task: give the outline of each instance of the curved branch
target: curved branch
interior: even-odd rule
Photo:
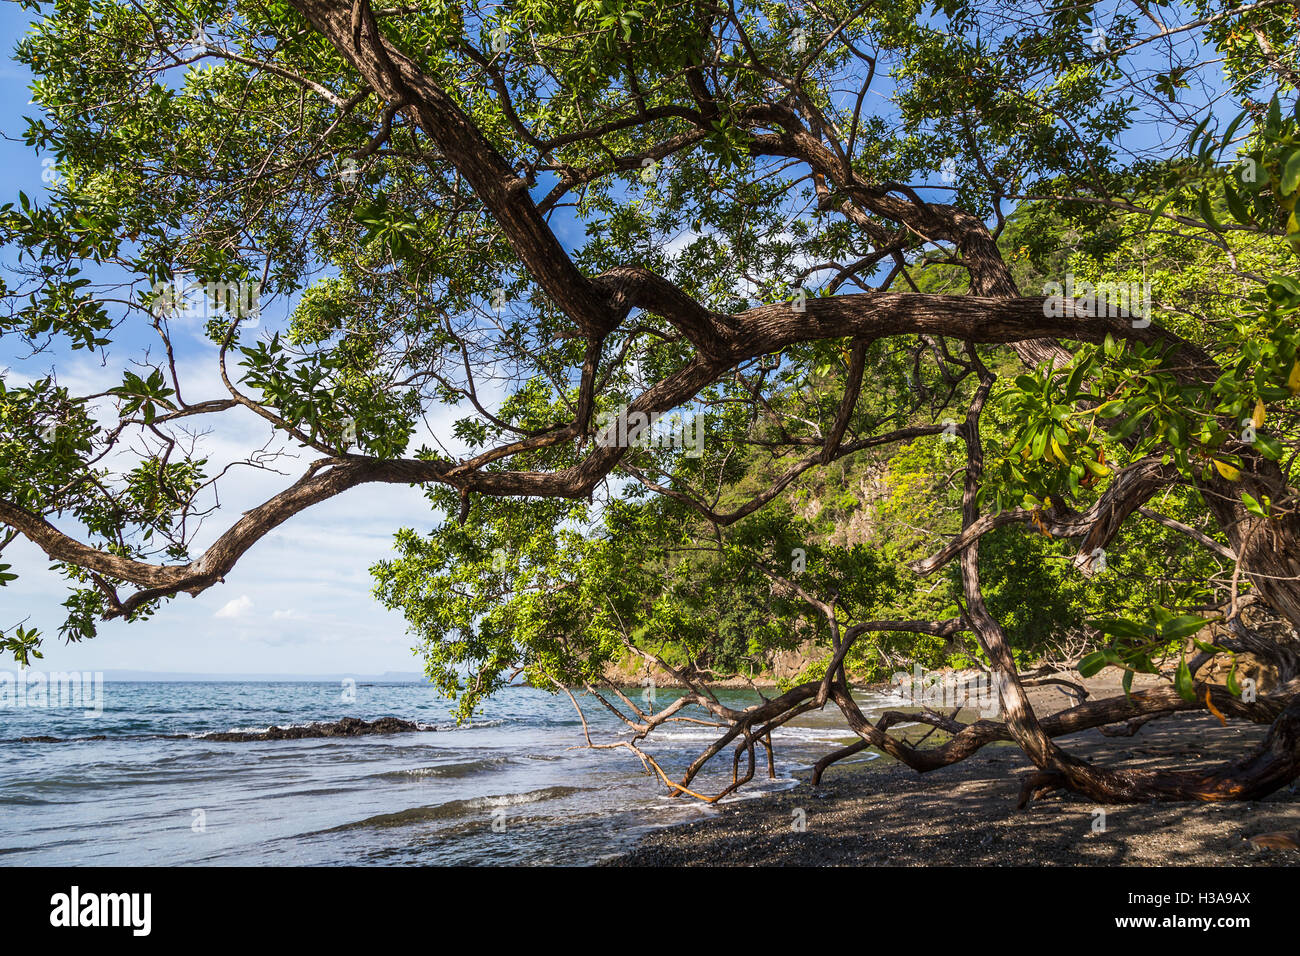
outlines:
[[[1045,510],[1011,509],[981,516],[969,524],[940,551],[911,565],[913,571],[924,576],[932,574],[959,554],[962,549],[994,529],[1013,524],[1026,524],[1057,537],[1083,537],[1075,562],[1084,568],[1090,564],[1095,549],[1109,543],[1127,518],[1154,494],[1178,479],[1177,469],[1154,458],[1146,458],[1120,471],[1098,500],[1086,512],[1075,512],[1061,505]]]

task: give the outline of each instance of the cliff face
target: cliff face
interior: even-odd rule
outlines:
[[[877,532],[877,504],[889,493],[884,478],[885,465],[881,462],[865,460],[856,466],[847,463],[812,475],[805,486],[796,490],[792,500],[794,512],[816,527],[818,540],[825,544],[844,547],[870,543]],[[774,650],[758,672],[750,675],[755,686],[770,687],[794,680],[829,653],[829,649],[808,640],[800,643],[794,650]],[[606,669],[607,679],[626,687],[644,687],[651,678],[659,688],[683,686],[672,675],[638,658],[630,657]],[[715,686],[748,687],[752,682],[741,676],[718,682],[701,673],[700,678]]]
[[[883,477],[883,466],[866,466],[859,472],[847,471],[841,474],[818,476],[821,480],[794,509],[804,520],[823,526],[824,543],[846,548],[870,542],[876,532],[875,505],[888,493]]]

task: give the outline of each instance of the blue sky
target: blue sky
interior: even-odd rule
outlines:
[[[358,489],[312,509],[273,532],[244,557],[225,582],[194,598],[185,595],[165,604],[150,621],[138,624],[106,623],[95,640],[66,646],[57,635],[66,591],[61,577],[50,571],[44,554],[23,539],[12,543],[2,557],[22,576],[7,588],[0,588],[0,630],[24,621],[45,633],[43,669],[128,669],[214,673],[377,673],[388,670],[420,670],[401,616],[384,610],[370,595],[369,565],[391,553],[392,532],[403,525],[427,529],[434,519],[417,489],[386,486]],[[35,198],[44,192],[42,158],[22,144],[23,116],[31,114],[28,72],[7,56],[26,29],[29,16],[14,3],[0,4],[0,44],[6,55],[0,62],[0,163],[5,171],[4,202],[16,200],[20,190]],[[110,352],[109,368],[83,353],[31,362],[14,353],[15,344],[0,340],[0,369],[18,380],[46,372],[55,364],[61,382],[80,392],[79,383],[117,384],[118,366]],[[222,521],[260,502],[292,479],[244,470],[222,489]],[[270,435],[250,414],[225,420],[208,439],[217,451],[238,449]],[[179,356],[201,368],[202,392],[185,395],[189,401],[219,397],[201,337],[195,334]],[[219,530],[215,522],[199,538],[204,544]],[[273,316],[262,325],[276,327]]]

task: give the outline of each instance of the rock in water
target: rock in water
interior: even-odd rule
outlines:
[[[346,717],[332,724],[320,723],[284,728],[273,726],[262,732],[223,732],[207,734],[201,739],[222,742],[241,742],[353,736],[418,732],[423,729],[417,724],[392,717],[385,717],[369,722],[353,717]]]

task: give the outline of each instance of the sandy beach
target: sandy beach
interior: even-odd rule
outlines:
[[[966,761],[923,775],[886,757],[831,766],[816,789],[803,771],[800,784],[787,792],[725,804],[706,820],[649,833],[631,852],[608,862],[614,866],[863,865],[1257,866],[1300,865],[1300,850],[1258,848],[1248,838],[1281,831],[1300,837],[1300,794],[1294,785],[1257,802],[1200,804],[1178,803],[1103,807],[1083,798],[1055,793],[1016,810],[1022,774],[1033,768],[1015,746],[989,746]],[[1175,766],[1235,759],[1264,737],[1268,727],[1230,720],[1226,726],[1204,711],[1169,716],[1145,725],[1133,737],[1105,737],[1096,728],[1058,739],[1067,750],[1102,764],[1134,767]],[[1034,688],[1035,705],[1041,715],[1069,704],[1059,689]],[[1116,692],[1107,684],[1088,682],[1094,697]]]

